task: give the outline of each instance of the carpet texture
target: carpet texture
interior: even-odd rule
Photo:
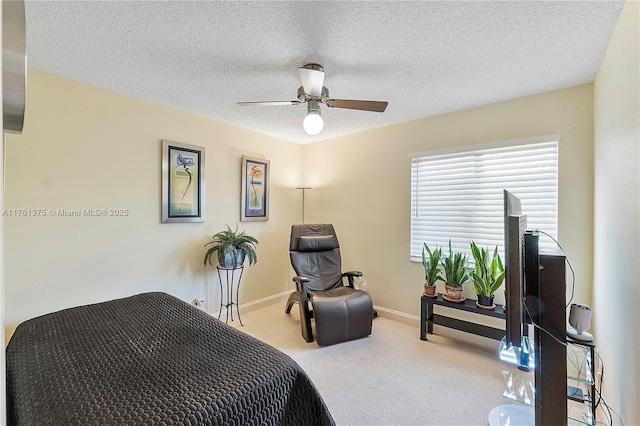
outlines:
[[[237,320],[230,324],[249,334],[274,346],[292,357],[308,374],[320,392],[337,425],[488,425],[487,417],[491,408],[509,402],[500,395],[500,377],[504,365],[497,357],[498,342],[487,340],[485,345],[475,343],[464,333],[446,331],[450,338],[437,334],[429,335],[429,341],[420,341],[418,328],[384,318],[374,319],[371,337],[320,348],[316,343],[306,343],[301,336],[298,312],[295,306],[290,315],[284,314],[285,302],[242,314],[243,328]]]

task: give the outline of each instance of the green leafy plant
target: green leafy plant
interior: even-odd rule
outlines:
[[[479,296],[491,297],[501,286],[505,277],[505,273],[503,265],[496,246],[492,257],[490,258],[488,248],[480,248],[472,241],[470,244],[472,254],[475,262],[475,266],[474,270],[471,274],[474,289]]]
[[[233,267],[237,267],[241,265],[237,255],[241,250],[249,261],[250,266],[257,262],[256,246],[258,243],[257,239],[245,233],[245,231],[238,233],[238,227],[236,223],[236,229],[232,230],[229,225],[226,225],[227,230],[216,233],[213,237],[212,241],[208,242],[205,247],[210,246],[205,253],[204,258],[204,266],[212,265],[212,258],[216,253],[220,265],[224,265],[224,261],[225,255],[230,255],[233,260]]]
[[[452,251],[451,240],[449,240],[449,254],[440,261],[443,268],[444,276],[440,275],[440,279],[445,282],[445,284],[451,287],[462,287],[462,285],[470,279],[467,270],[468,256],[460,252],[453,253]]]
[[[437,247],[432,252],[425,242],[422,252],[422,262],[424,267],[425,273],[425,285],[433,286],[439,278],[439,264],[442,257],[442,249]]]

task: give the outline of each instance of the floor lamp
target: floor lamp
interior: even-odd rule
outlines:
[[[305,222],[304,220],[305,204],[305,190],[312,189],[311,187],[297,187],[296,189],[302,190],[302,224],[306,223]]]

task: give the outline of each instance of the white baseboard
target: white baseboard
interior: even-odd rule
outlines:
[[[379,316],[390,319],[410,325],[414,326],[419,327],[420,323],[420,317],[414,315],[410,315],[402,312],[374,305],[374,309],[377,311]]]
[[[247,311],[252,311],[276,303],[281,302],[285,302],[289,296],[293,292],[290,290],[288,290],[277,294],[260,299],[240,305],[240,308]]]
[[[275,303],[284,303],[287,299],[290,294],[291,294],[291,290],[287,290],[287,291],[260,299],[243,304],[239,305],[239,309],[243,312],[249,312],[271,305]],[[226,312],[226,307],[223,307],[221,311],[221,318]],[[219,312],[214,312],[210,314],[218,318]]]

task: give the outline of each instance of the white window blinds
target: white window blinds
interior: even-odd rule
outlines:
[[[503,189],[509,190],[521,199],[523,213],[527,215],[529,230],[538,229],[556,238],[557,234],[558,163],[557,158],[558,141],[552,141],[444,154],[417,156],[412,159],[411,184],[411,260],[420,260],[424,241],[433,249],[437,244],[446,252],[451,238],[453,250],[470,253],[469,244],[471,239],[481,246],[487,246],[492,250],[497,244],[500,252],[504,257]],[[540,236],[541,247],[554,246],[553,240]]]

